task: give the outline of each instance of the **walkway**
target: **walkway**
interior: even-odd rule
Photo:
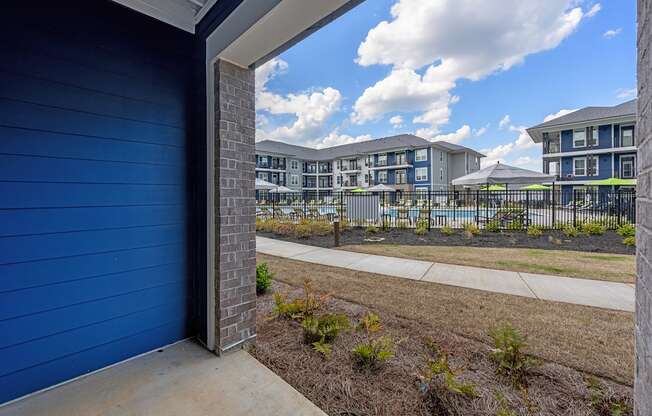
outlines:
[[[296,260],[397,277],[475,289],[518,296],[633,312],[635,307],[634,286],[629,284],[527,273],[436,263],[322,248],[261,237],[256,237],[257,251],[261,253]]]
[[[158,351],[147,354],[15,402],[0,408],[0,416],[83,416],[88,415],[119,416],[205,416],[222,415],[237,416],[260,415],[292,415],[327,416],[323,412],[278,376],[246,352],[240,350],[218,357],[191,341],[183,341]]]

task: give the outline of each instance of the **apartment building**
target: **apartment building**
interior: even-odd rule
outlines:
[[[484,155],[470,148],[442,141],[432,142],[413,135],[404,134],[322,149],[316,149],[267,140],[256,143],[256,175],[261,179],[296,190],[325,192],[342,191],[369,187],[379,184],[385,184],[399,190],[409,191],[448,190],[452,179],[480,170],[480,160]]]
[[[574,112],[527,129],[530,136],[535,143],[543,143],[543,172],[556,175],[556,180],[561,185],[563,190],[589,190],[599,188],[595,185],[596,181],[610,178],[635,179],[637,175],[637,161],[635,140],[636,100],[632,100],[613,107],[587,107]],[[629,186],[624,188],[634,188]]]

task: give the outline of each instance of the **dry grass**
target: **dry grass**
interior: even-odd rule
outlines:
[[[487,330],[499,321],[508,320],[528,335],[531,353],[546,360],[631,385],[633,381],[634,361],[634,323],[633,314],[629,313],[492,293],[391,277],[296,261],[259,254],[258,261],[266,261],[278,280],[299,287],[306,278],[313,279],[316,288],[331,293],[336,297],[403,318],[480,341],[488,344]]]
[[[342,247],[343,250],[443,263],[513,271],[546,274],[627,283],[635,283],[635,256],[631,255],[580,252],[563,250],[550,250],[519,248],[452,247],[440,246],[397,245],[385,244],[369,245],[350,245]]]

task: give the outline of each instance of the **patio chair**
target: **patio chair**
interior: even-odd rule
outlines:
[[[397,218],[398,222],[406,221],[411,225],[412,223],[411,218],[409,214],[409,209],[405,208],[399,208],[397,211]]]

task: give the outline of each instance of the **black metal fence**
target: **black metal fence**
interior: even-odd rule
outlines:
[[[548,229],[560,229],[567,225],[577,226],[589,222],[597,222],[612,228],[627,223],[635,223],[635,191],[554,189],[556,190],[514,190],[496,191],[474,190],[459,191],[383,192],[329,192],[259,193],[256,208],[257,217],[293,221],[305,219],[316,219],[332,221],[337,218],[351,226],[388,228],[392,227],[407,228],[421,227],[436,228],[447,226],[453,228],[462,228],[469,222],[481,228],[489,226],[502,229],[521,229],[534,225]]]

